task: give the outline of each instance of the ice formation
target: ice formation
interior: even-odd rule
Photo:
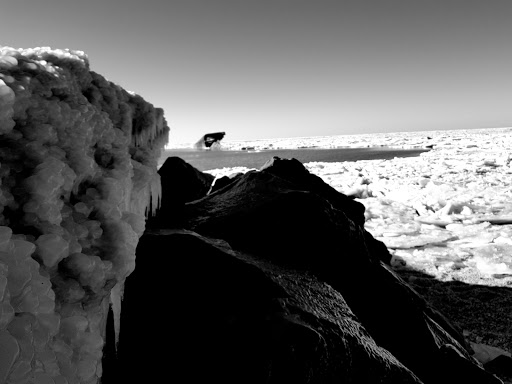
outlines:
[[[469,283],[497,284],[492,276],[512,276],[512,206],[510,202],[510,185],[512,181],[512,164],[509,149],[512,142],[511,128],[439,132],[431,132],[425,141],[434,145],[434,149],[415,158],[396,158],[392,160],[371,160],[331,164],[312,163],[308,165],[312,172],[321,173],[323,178],[340,191],[356,196],[366,207],[366,229],[388,246],[397,263],[403,263],[442,278],[456,278]]]
[[[160,181],[156,169],[158,157],[168,138],[168,128],[161,109],[155,108],[137,95],[128,92],[90,70],[87,56],[83,52],[48,48],[18,49],[0,46],[0,383],[98,383],[102,372],[101,362],[107,312],[111,301],[119,320],[120,302],[124,280],[135,268],[135,247],[145,228],[145,216],[157,208],[160,194]]]

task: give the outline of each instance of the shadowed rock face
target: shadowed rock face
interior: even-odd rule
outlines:
[[[191,381],[207,379],[211,381],[261,383],[329,383],[342,382],[365,383],[500,383],[498,379],[486,372],[470,356],[463,337],[449,322],[388,268],[389,252],[365,230],[360,222],[363,213],[360,204],[326,187],[296,161],[275,159],[260,171],[249,172],[220,190],[185,205],[183,229],[165,229],[165,223],[144,235],[137,249],[137,270],[128,278],[124,302],[120,350],[123,369],[133,366],[159,367],[136,351],[155,350],[157,344],[172,345],[179,357],[170,363],[168,358],[155,358],[173,372],[188,372]],[[165,317],[165,327],[159,328],[142,308],[162,308],[162,301],[168,304],[173,316]],[[172,329],[171,335],[162,334],[161,329]],[[135,335],[142,328],[153,332]]]
[[[296,189],[304,189],[313,192],[317,194],[326,200],[336,208],[341,210],[355,223],[359,225],[364,225],[364,206],[360,203],[335,190],[335,189],[327,184],[319,177],[311,173],[305,168],[301,162],[295,159],[284,159],[274,156],[259,169],[288,181],[292,183]]]
[[[237,173],[226,176],[219,177],[214,180],[208,192],[208,194],[210,194],[219,190],[225,187],[238,179],[243,176],[243,173],[239,172],[240,173]]]
[[[126,288],[122,317],[122,331],[119,347],[121,360],[129,369],[119,369],[132,382],[166,378],[171,382],[180,376],[187,382],[257,383],[421,383],[418,379],[387,351],[377,345],[359,323],[340,294],[314,276],[278,267],[245,254],[235,252],[223,241],[208,239],[192,232],[181,230],[162,230],[146,234],[138,247],[139,255],[150,256],[140,261]],[[167,307],[166,317],[149,316],[148,309]],[[155,345],[162,346],[167,353],[155,352]],[[129,297],[141,297],[139,303],[135,303]]]
[[[179,223],[185,203],[202,198],[207,194],[215,177],[209,174],[201,172],[189,164],[179,157],[168,157],[158,171],[161,179],[162,191],[162,197],[159,215],[160,218],[166,218],[169,226],[171,221],[175,223]]]

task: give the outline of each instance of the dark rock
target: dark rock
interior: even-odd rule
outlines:
[[[329,202],[312,192],[298,189],[291,183],[268,172],[250,171],[233,183],[199,201],[186,204],[185,213],[187,220],[186,227],[205,235],[224,239],[237,249],[265,254],[270,259],[295,267],[310,268],[312,263],[321,265],[329,262],[323,258],[330,258],[333,248],[340,252],[344,249],[361,248],[360,253],[366,251],[363,231],[345,216],[343,212],[335,209]],[[344,262],[355,262],[362,267],[360,259],[348,258]],[[361,262],[365,264],[371,263],[369,258]],[[348,234],[353,231],[354,235],[349,239]]]
[[[475,369],[475,363],[469,359],[457,348],[453,345],[449,344],[445,344],[440,347],[443,358],[440,365],[436,366],[441,370],[446,370],[445,382],[458,383],[503,383],[500,379],[483,369]]]
[[[322,197],[334,206],[334,208],[341,210],[355,223],[359,225],[364,225],[365,220],[364,215],[365,208],[361,203],[357,202],[345,195],[339,192],[324,182],[320,177],[310,173],[301,162],[295,159],[283,159],[275,156],[260,168],[260,171],[267,172],[284,179],[294,184],[296,188],[310,191],[317,194]]]
[[[362,205],[335,191],[309,172],[298,161],[275,158],[259,171],[248,172],[229,184],[203,198],[185,203],[182,213],[181,229],[164,229],[165,221],[143,236],[137,249],[137,269],[127,280],[122,313],[118,381],[156,382],[185,376],[189,382],[260,383],[401,383],[408,382],[432,384],[465,383],[501,383],[499,379],[483,370],[480,364],[470,356],[470,349],[461,333],[385,265],[391,259],[386,247],[365,230]],[[172,195],[164,194],[164,204],[174,204]],[[159,352],[167,346],[167,353]]]
[[[182,213],[183,207],[185,203],[199,199],[206,195],[215,177],[209,174],[201,172],[189,164],[179,157],[168,157],[158,172],[161,178],[162,190],[162,195],[158,219],[168,224],[175,223],[179,223]]]
[[[313,180],[300,167],[300,163],[293,161],[289,163],[274,160],[273,164],[260,171],[249,172],[225,188],[200,200],[187,204],[185,209],[186,227],[206,236],[224,239],[235,249],[284,268],[291,268],[305,274],[312,274],[338,291],[379,346],[387,349],[426,383],[453,383],[463,376],[466,383],[489,383],[498,382],[493,376],[486,373],[470,355],[470,350],[463,337],[439,312],[432,308],[413,290],[383,263],[389,256],[388,250],[359,225],[353,200],[338,197],[315,181],[308,183],[307,179]],[[281,163],[292,170],[280,173]],[[455,353],[446,353],[452,345]],[[460,372],[459,366],[464,366],[464,372]]]
[[[216,178],[215,179],[212,184],[208,193],[209,194],[216,192],[216,191],[221,189],[242,177],[244,173],[238,172],[240,173],[236,173],[226,176],[224,176]]]
[[[328,285],[311,275],[283,268],[232,250],[224,241],[209,239],[188,231],[178,230],[162,230],[142,236],[137,249],[137,269],[127,278],[121,318],[121,331],[116,382],[159,382],[284,383],[422,383],[419,379],[387,351],[376,344],[360,324],[340,294]]]
[[[268,172],[274,175],[293,183],[295,188],[310,191],[317,194],[322,197],[327,201],[335,208],[341,211],[356,224],[364,227],[365,220],[364,215],[365,207],[360,203],[355,201],[350,197],[339,192],[327,184],[319,177],[309,172],[300,161],[293,159],[283,159],[275,156],[261,167],[260,171]],[[366,241],[372,255],[378,255],[381,260],[388,264],[392,258],[383,243],[375,240],[368,232],[364,231]]]
[[[512,357],[504,355],[500,355],[483,365],[486,370],[495,374],[502,378],[506,379],[511,382],[512,376]]]

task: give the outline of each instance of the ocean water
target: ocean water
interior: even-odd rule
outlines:
[[[274,156],[282,158],[294,158],[304,163],[313,162],[336,162],[381,159],[391,159],[395,157],[412,157],[417,156],[421,153],[427,151],[426,149],[407,149],[385,148],[379,147],[377,148],[350,148],[322,149],[318,148],[298,149],[287,149],[252,151],[228,150],[211,150],[177,149],[165,150],[159,161],[159,165],[163,164],[167,157],[176,156],[181,158],[192,165],[199,170],[203,171],[228,167],[234,167],[241,166],[258,169],[270,159]]]

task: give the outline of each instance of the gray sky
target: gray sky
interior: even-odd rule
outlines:
[[[18,47],[48,46],[84,50],[89,56],[92,69],[165,110],[166,117],[171,128],[171,142],[194,141],[207,132],[225,131],[227,140],[401,131],[457,129],[512,126],[512,0],[336,0],[86,0],[2,0],[0,19],[0,44]]]

